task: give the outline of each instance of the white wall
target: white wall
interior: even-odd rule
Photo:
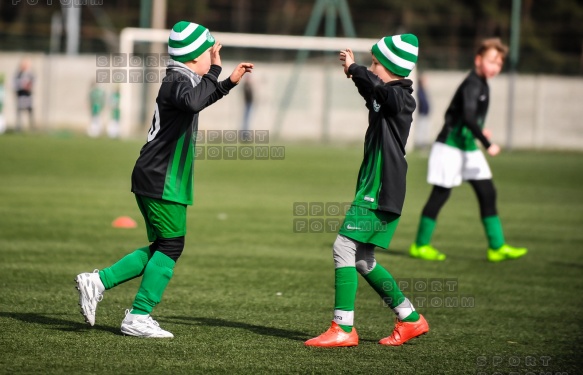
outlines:
[[[330,141],[362,141],[367,124],[366,109],[352,82],[344,77],[340,65],[335,60],[328,65],[308,61],[294,78],[296,85],[295,92],[280,128],[282,140],[321,140],[324,132],[322,125],[326,98],[325,87],[331,87],[328,98],[331,110],[328,117],[328,133]],[[518,75],[516,83],[513,147],[520,148],[583,149],[583,78],[535,75]],[[47,130],[68,129],[78,132],[85,132],[89,119],[88,93],[91,82],[95,82],[98,68],[95,54],[75,57],[29,54],[37,79],[34,98],[36,123]],[[255,104],[252,116],[252,129],[269,131],[275,135],[275,121],[285,89],[293,72],[293,64],[258,63],[252,76],[255,92]],[[429,137],[432,141],[443,125],[443,115],[455,90],[468,72],[426,71],[427,89],[431,105]],[[240,129],[243,110],[242,90],[236,88],[226,98],[202,112],[200,118],[200,129]],[[493,79],[490,84],[491,98],[486,127],[493,131],[493,140],[504,146],[506,141],[508,90],[508,77],[504,74]],[[144,139],[153,111],[153,103],[160,83],[147,84],[146,119],[144,124],[137,123],[142,94],[142,84],[128,83],[131,88],[131,111],[122,109],[122,116],[129,116],[131,126],[125,134]],[[13,93],[12,80],[23,54],[1,53],[0,58],[0,72],[6,76],[6,96],[4,112],[8,125],[13,125],[15,120],[15,99]],[[234,62],[225,61],[221,79],[225,79],[234,67]],[[113,90],[114,84],[103,84],[108,93]],[[102,116],[105,122],[109,117],[109,107]]]
[[[538,148],[583,149],[583,78],[536,75],[519,75],[516,80],[515,93],[515,111],[513,119],[512,145],[517,148]],[[435,138],[442,127],[445,111],[457,87],[465,77],[468,72],[451,72],[427,71],[427,89],[431,105],[431,139]],[[507,74],[503,74],[490,81],[490,104],[485,126],[493,131],[493,140],[502,146],[506,145],[509,82]]]

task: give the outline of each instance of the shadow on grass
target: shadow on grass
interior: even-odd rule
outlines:
[[[558,261],[550,261],[549,264],[561,267],[573,268],[577,268],[581,269],[583,268],[583,264],[574,263]]]
[[[375,255],[380,254],[395,256],[405,257],[409,257],[409,253],[408,250],[392,249],[391,248],[387,249],[376,247],[375,250]]]
[[[41,324],[49,326],[52,329],[69,332],[76,332],[85,331],[91,329],[99,330],[113,333],[120,335],[119,329],[105,326],[97,325],[90,327],[86,324],[78,322],[47,316],[48,314],[26,313],[4,312],[0,312],[0,318],[5,317],[19,320],[25,323]],[[66,314],[51,314],[54,315],[68,315]]]
[[[270,336],[288,339],[298,341],[304,341],[312,337],[304,332],[286,330],[277,328],[256,325],[213,318],[197,317],[171,316],[161,320],[167,320],[172,323],[177,324],[204,325],[202,326],[235,328],[244,329],[260,335]]]

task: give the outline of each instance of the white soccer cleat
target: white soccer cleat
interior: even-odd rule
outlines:
[[[77,284],[76,288],[79,290],[79,304],[81,307],[81,312],[85,318],[85,321],[92,327],[95,323],[95,317],[97,305],[103,298],[104,286],[100,279],[97,268],[93,273],[82,273],[78,275],[75,280]]]
[[[160,328],[159,324],[149,315],[143,315],[133,314],[128,310],[126,310],[126,315],[121,325],[121,331],[124,335],[147,338],[174,338],[173,334]]]

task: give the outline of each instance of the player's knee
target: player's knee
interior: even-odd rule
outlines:
[[[335,266],[336,268],[347,267],[355,267],[355,261],[356,245],[353,240],[350,239],[341,235],[338,235],[334,243],[333,248],[333,255]]]
[[[375,255],[374,250],[374,245],[370,244],[360,244],[357,249],[356,254],[356,268],[358,272],[362,275],[366,275],[373,270],[376,265]]]
[[[179,237],[164,239],[160,238],[155,241],[152,245],[157,244],[155,250],[160,252],[164,254],[176,262],[182,253],[184,248],[185,240],[184,236]]]
[[[495,203],[496,197],[496,189],[494,185],[492,180],[479,180],[472,183],[472,184],[480,201],[487,205]]]
[[[497,193],[495,186],[492,183],[487,190],[487,196],[490,201],[494,202],[496,201]]]
[[[422,215],[429,218],[436,219],[441,209],[446,202],[449,198],[451,194],[451,188],[447,188],[435,185],[434,186],[428,200],[423,209]]]
[[[376,265],[376,261],[373,257],[372,259],[361,259],[356,261],[356,268],[358,272],[362,275],[366,275],[372,271]]]
[[[492,180],[483,180],[475,184],[476,193],[480,202],[481,212],[482,217],[497,215],[496,204],[496,190]]]
[[[449,198],[451,194],[451,188],[447,188],[438,186],[435,186],[436,196],[437,194],[437,200],[442,203],[445,203]]]

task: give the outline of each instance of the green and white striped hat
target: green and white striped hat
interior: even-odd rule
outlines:
[[[407,77],[414,68],[418,58],[418,40],[416,36],[412,34],[404,34],[381,38],[372,48],[372,53],[386,69],[399,76]]]
[[[209,48],[213,46],[215,42],[214,38],[206,27],[198,24],[185,21],[180,21],[174,25],[169,36],[168,47],[168,52],[171,58],[182,63],[190,61],[195,59],[203,53]]]

